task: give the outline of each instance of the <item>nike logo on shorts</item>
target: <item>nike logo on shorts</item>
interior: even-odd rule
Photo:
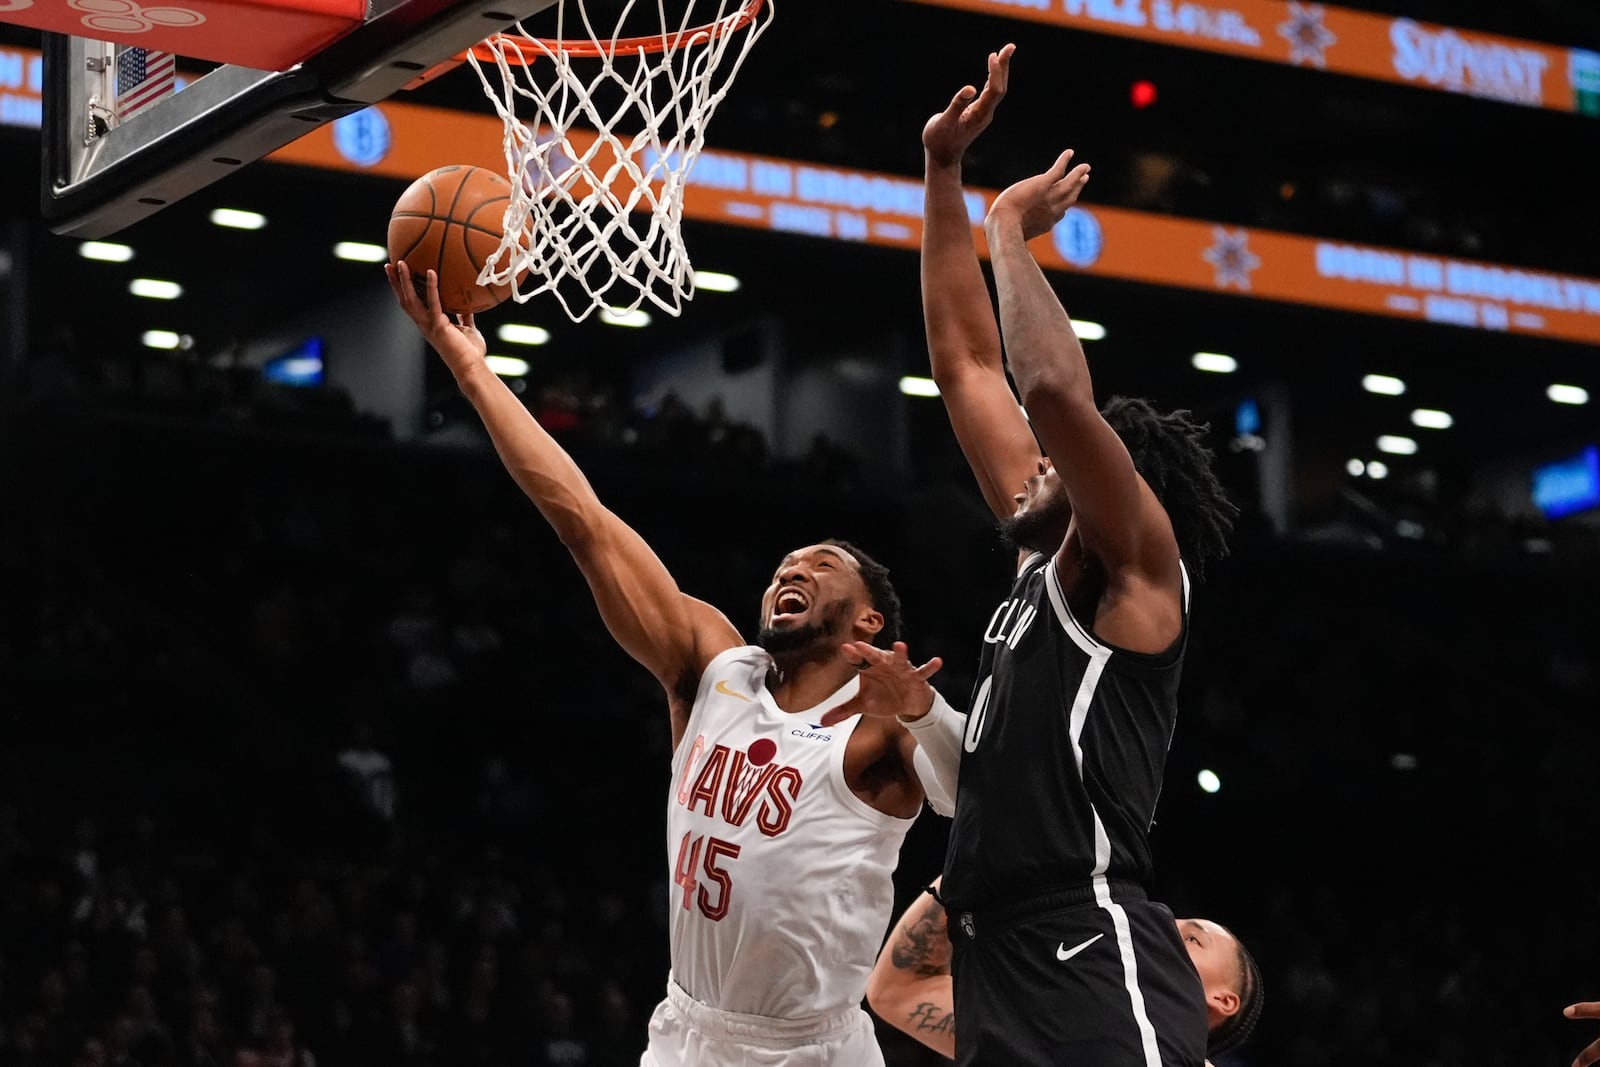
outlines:
[[[1072,948],[1068,950],[1063,941],[1056,951],[1056,958],[1060,961],[1067,961],[1103,937],[1103,933],[1097,934]]]

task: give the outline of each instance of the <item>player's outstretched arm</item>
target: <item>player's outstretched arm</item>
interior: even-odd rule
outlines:
[[[1569,1006],[1563,1011],[1566,1018],[1579,1019],[1600,1019],[1600,1002],[1581,1002]],[[1571,1067],[1589,1067],[1600,1062],[1600,1039],[1598,1039],[1578,1053]]]
[[[485,362],[486,344],[469,314],[452,321],[440,308],[436,273],[428,271],[426,301],[417,294],[406,264],[385,265],[388,278],[399,304],[450,369],[464,395],[478,412],[506,469],[547,520],[573,556],[589,584],[605,624],[624,650],[658,677],[672,698],[674,744],[687,722],[688,702],[677,698],[692,688],[706,662],[720,651],[741,643],[737,631],[718,610],[682,593],[655,553],[633,529],[602,505],[582,471]]]
[[[1007,188],[992,205],[985,223],[995,272],[1002,329],[1008,361],[1034,432],[1062,478],[1083,543],[1106,568],[1109,581],[1123,586],[1140,580],[1176,591],[1179,587],[1178,548],[1169,520],[1155,496],[1136,471],[1126,447],[1098,410],[1085,357],[1068,315],[1027,247],[1027,242],[1050,231],[1076,201],[1090,177],[1087,164],[1072,165],[1073,151],[1067,150],[1048,170]]]
[[[1006,377],[1001,354],[1001,338],[975,245],[963,187],[962,160],[970,145],[988,125],[1007,90],[1012,44],[988,56],[988,77],[981,91],[965,85],[943,111],[929,118],[922,135],[925,149],[925,208],[921,255],[922,300],[931,368],[956,435],[991,510],[999,517],[1009,517],[1014,510],[1013,495],[1033,470],[1040,450]]]
[[[899,918],[882,948],[867,982],[867,1003],[880,1018],[942,1055],[955,1058],[953,987],[950,965],[951,948],[945,911],[932,894],[924,890]]]

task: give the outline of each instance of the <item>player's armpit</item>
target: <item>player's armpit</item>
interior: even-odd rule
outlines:
[[[651,671],[671,696],[680,693],[686,683],[696,682],[708,662],[719,653],[742,643],[739,633],[721,612],[711,606],[682,592],[668,570],[641,536],[608,509],[586,521],[584,535],[567,541],[568,547],[590,587],[603,621],[624,652]],[[675,699],[673,731],[675,744],[683,729]]]

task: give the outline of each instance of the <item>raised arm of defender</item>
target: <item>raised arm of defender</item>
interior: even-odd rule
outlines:
[[[1125,444],[1099,412],[1083,351],[1067,314],[1026,244],[1050,231],[1077,200],[1090,175],[1087,165],[1073,166],[1069,149],[1046,171],[1012,185],[995,199],[985,223],[998,294],[999,312],[1007,358],[1034,431],[1060,477],[1072,507],[1073,520],[1083,547],[1103,567],[1111,603],[1102,604],[1129,617],[1108,621],[1120,632],[1101,635],[1140,651],[1157,651],[1175,638],[1181,623],[1181,583],[1178,547],[1169,518],[1149,486],[1137,472]]]
[[[961,88],[944,111],[929,118],[922,135],[925,149],[925,207],[921,265],[922,299],[931,366],[954,431],[989,506],[997,517],[1009,517],[1015,509],[1013,495],[1035,469],[1041,452],[1008,382],[1002,360],[1001,338],[975,246],[962,179],[962,157],[988,124],[1007,89],[1012,44],[988,56],[988,78],[981,92],[969,85]]]
[[[479,414],[506,469],[547,520],[573,556],[588,583],[605,624],[623,649],[655,675],[668,692],[675,746],[686,727],[694,687],[706,663],[719,652],[742,643],[737,631],[720,611],[683,593],[649,545],[628,525],[602,505],[583,473],[486,363],[486,343],[468,314],[452,322],[439,305],[436,273],[428,271],[426,301],[419,296],[405,263],[386,265],[386,273],[399,304],[450,369],[462,391]]]

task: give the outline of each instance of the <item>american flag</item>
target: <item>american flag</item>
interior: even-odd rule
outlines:
[[[175,57],[170,53],[135,46],[119,46],[117,54],[117,115],[119,120],[125,120],[173,91],[175,86]]]

